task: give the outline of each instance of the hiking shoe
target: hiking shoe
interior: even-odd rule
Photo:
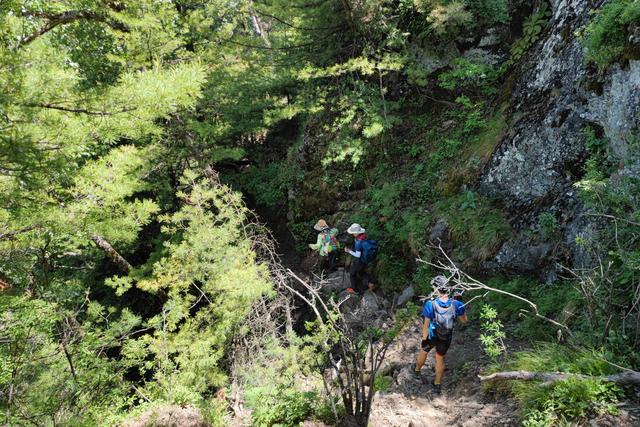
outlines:
[[[415,369],[413,370],[414,376],[415,378],[420,379],[421,377],[421,371],[415,370]]]
[[[435,383],[433,380],[431,383],[433,393],[436,394],[441,394],[441,384],[435,384]]]

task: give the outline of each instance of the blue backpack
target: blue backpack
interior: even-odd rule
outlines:
[[[363,241],[362,240],[363,254],[362,259],[366,265],[367,264],[372,263],[376,258],[378,251],[379,245],[377,240],[368,239]]]

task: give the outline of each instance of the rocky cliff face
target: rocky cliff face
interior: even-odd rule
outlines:
[[[583,48],[577,35],[590,18],[590,0],[551,0],[553,15],[547,30],[514,72],[517,77],[510,98],[508,130],[481,176],[479,186],[481,192],[498,200],[509,213],[516,236],[505,243],[487,267],[511,270],[527,273],[538,272],[549,280],[553,280],[556,268],[553,264],[558,260],[574,266],[588,264],[589,259],[575,242],[577,236],[590,239],[598,225],[585,215],[573,184],[580,179],[587,154],[583,129],[589,125],[606,137],[612,151],[623,161],[628,156],[630,138],[640,129],[640,61],[631,61],[627,64],[613,66],[602,76],[585,64]],[[556,218],[563,245],[531,238],[532,232],[537,226],[540,214],[547,212]],[[626,173],[633,173],[633,166],[626,165]]]

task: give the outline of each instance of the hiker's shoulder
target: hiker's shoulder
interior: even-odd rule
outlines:
[[[425,300],[423,306],[423,314],[425,313],[429,313],[433,312],[433,305],[435,300],[433,298],[429,298]]]

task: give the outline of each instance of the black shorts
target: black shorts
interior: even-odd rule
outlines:
[[[444,340],[437,337],[432,338],[427,340],[426,346],[421,349],[428,353],[428,352],[435,347],[437,354],[444,356],[447,352],[452,341],[449,339]]]

